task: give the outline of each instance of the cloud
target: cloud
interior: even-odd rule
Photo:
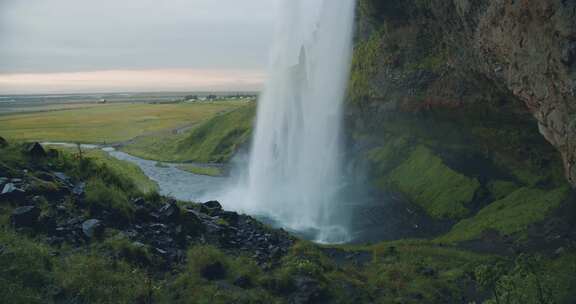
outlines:
[[[164,70],[168,69],[235,70],[264,70],[273,33],[273,25],[279,0],[94,0],[0,0],[0,73],[14,73],[34,74],[84,72],[110,70]]]
[[[266,76],[259,70],[220,70],[212,69],[208,70],[194,69],[160,69],[158,70],[116,70],[85,72],[57,73],[32,73],[0,74],[0,94],[27,94],[39,92],[48,93],[96,93],[100,92],[175,91],[256,91],[260,89]]]

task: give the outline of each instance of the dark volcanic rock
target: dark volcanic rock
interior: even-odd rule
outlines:
[[[305,304],[318,303],[322,296],[322,291],[319,282],[311,278],[307,277],[297,277],[294,282],[295,288],[295,292],[291,295],[290,303],[295,304]]]
[[[226,275],[226,270],[224,266],[221,262],[217,261],[218,262],[211,263],[203,267],[200,271],[201,276],[206,279],[211,281],[224,279]]]
[[[203,204],[202,205],[202,209],[207,213],[212,216],[217,215],[221,212],[222,212],[222,208],[221,204],[217,201],[209,201]]]
[[[91,239],[95,237],[99,237],[103,232],[104,231],[104,227],[101,221],[96,219],[91,219],[84,221],[82,224],[82,231],[85,237],[89,239]]]
[[[24,152],[25,152],[27,156],[34,158],[42,158],[47,156],[47,154],[45,150],[41,144],[37,142],[33,143],[31,143],[27,144],[24,148]]]
[[[80,182],[75,185],[72,190],[72,193],[77,196],[81,196],[84,195],[86,186],[86,183],[84,182]]]
[[[41,211],[38,207],[34,206],[25,206],[14,209],[11,216],[11,221],[14,226],[18,228],[23,227],[34,227],[38,223],[38,219],[40,215]]]
[[[158,212],[160,219],[165,222],[172,222],[177,220],[180,214],[180,210],[176,202],[172,201],[162,207]]]

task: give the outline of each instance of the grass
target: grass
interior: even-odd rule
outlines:
[[[213,167],[199,166],[191,164],[183,164],[178,166],[178,169],[199,175],[203,175],[216,177],[222,175],[222,170],[219,168]]]
[[[464,218],[469,212],[467,205],[473,201],[476,191],[480,188],[480,184],[477,180],[465,176],[447,167],[440,158],[433,154],[431,150],[422,146],[418,146],[403,163],[392,171],[386,180],[388,184],[404,193],[417,204],[424,208],[432,217],[442,219],[446,218],[453,219]]]
[[[198,123],[203,121],[221,112],[230,110],[238,107],[243,103],[231,102],[214,102],[210,103],[152,104],[107,104],[86,108],[24,114],[17,114],[0,116],[0,136],[10,139],[44,141],[95,143],[107,143],[125,141],[141,135]]]
[[[96,150],[89,150],[85,152],[85,157],[92,159],[97,165],[105,166],[116,174],[132,181],[136,186],[140,192],[145,193],[154,192],[159,190],[158,185],[147,177],[143,171],[136,165],[126,161],[119,160],[109,155],[104,151],[94,149]]]
[[[251,104],[223,114],[215,116],[183,134],[175,135],[161,134],[141,137],[121,149],[125,152],[146,159],[169,162],[191,162],[215,163],[224,162],[229,159],[242,143],[246,141],[250,136],[255,115],[255,105]]]
[[[503,234],[510,234],[525,231],[529,224],[544,220],[549,213],[559,207],[569,193],[569,187],[562,187],[552,190],[545,190],[525,187],[514,192],[502,199],[492,203],[478,212],[475,216],[461,221],[455,225],[449,233],[439,239],[441,241],[454,242],[473,239],[480,237],[485,230],[492,229],[496,230]]]

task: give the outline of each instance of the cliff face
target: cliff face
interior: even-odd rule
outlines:
[[[374,135],[388,119],[425,117],[444,122],[454,122],[462,117],[465,112],[472,131],[463,136],[483,146],[491,141],[502,141],[497,150],[506,150],[506,146],[515,147],[506,153],[490,152],[487,158],[494,159],[494,153],[537,171],[543,166],[551,168],[555,156],[533,134],[533,126],[537,126],[540,134],[560,152],[566,177],[572,186],[576,184],[576,2],[561,0],[540,1],[536,0],[507,1],[501,0],[413,0],[403,1],[381,0],[360,0],[350,101],[350,116],[356,135]],[[500,132],[479,139],[477,122],[488,131]],[[513,127],[520,128],[516,134],[506,134],[506,129]],[[534,164],[535,157],[527,154],[537,153],[540,164]],[[486,128],[486,121],[495,121],[491,128]],[[518,145],[506,142],[518,140]]]
[[[400,193],[435,220],[456,224],[445,238],[454,241],[476,239],[491,229],[509,235],[520,233],[530,225],[541,221],[569,199],[569,188],[576,185],[576,2],[555,0],[544,1],[532,0],[505,1],[501,0],[359,0],[347,121],[355,160],[350,170],[366,170],[375,189]]]

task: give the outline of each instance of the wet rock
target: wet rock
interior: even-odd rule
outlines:
[[[35,143],[30,143],[25,145],[24,150],[25,154],[30,157],[35,158],[43,158],[47,156],[47,154],[45,150],[41,144],[37,142],[33,142]]]
[[[214,216],[219,214],[222,212],[222,208],[221,204],[217,201],[209,201],[203,204],[202,205],[202,210],[206,213],[212,216]]]
[[[311,278],[307,277],[297,277],[294,281],[295,288],[295,292],[291,295],[290,303],[295,304],[307,304],[316,303],[322,296],[322,291],[319,282]]]
[[[198,216],[196,212],[189,210],[185,210],[181,215],[180,219],[180,223],[182,226],[184,232],[188,234],[195,235],[196,235],[204,231],[204,226],[200,217]]]
[[[38,219],[40,215],[41,211],[38,207],[34,206],[23,206],[25,207],[20,207],[13,210],[11,217],[11,221],[14,226],[18,228],[25,227],[34,227],[38,223]]]
[[[221,204],[217,201],[209,201],[205,203],[204,202],[203,206],[209,209],[218,210],[222,210],[222,208]]]
[[[25,197],[25,191],[17,187],[14,182],[9,182],[4,185],[0,194],[0,198],[2,198],[12,200],[18,200],[16,201],[23,200]]]
[[[211,263],[203,267],[200,271],[201,276],[206,279],[211,281],[220,280],[224,279],[226,275],[226,270],[224,266],[221,262],[217,261],[218,262]]]
[[[221,218],[225,220],[232,225],[237,225],[239,220],[239,216],[238,213],[229,211],[222,211],[219,215]]]
[[[96,219],[91,219],[84,221],[82,224],[82,231],[85,237],[89,239],[93,239],[92,238],[101,236],[104,230],[104,227],[101,221]]]
[[[84,182],[80,182],[75,185],[72,190],[72,193],[77,196],[81,196],[84,195],[86,187],[86,183]]]
[[[157,220],[160,218],[157,215],[155,216],[146,208],[140,205],[136,205],[135,211],[134,212],[135,220],[142,223]]]
[[[173,201],[163,206],[158,212],[158,214],[161,220],[165,222],[173,222],[177,220],[180,214],[180,210],[176,202]]]

